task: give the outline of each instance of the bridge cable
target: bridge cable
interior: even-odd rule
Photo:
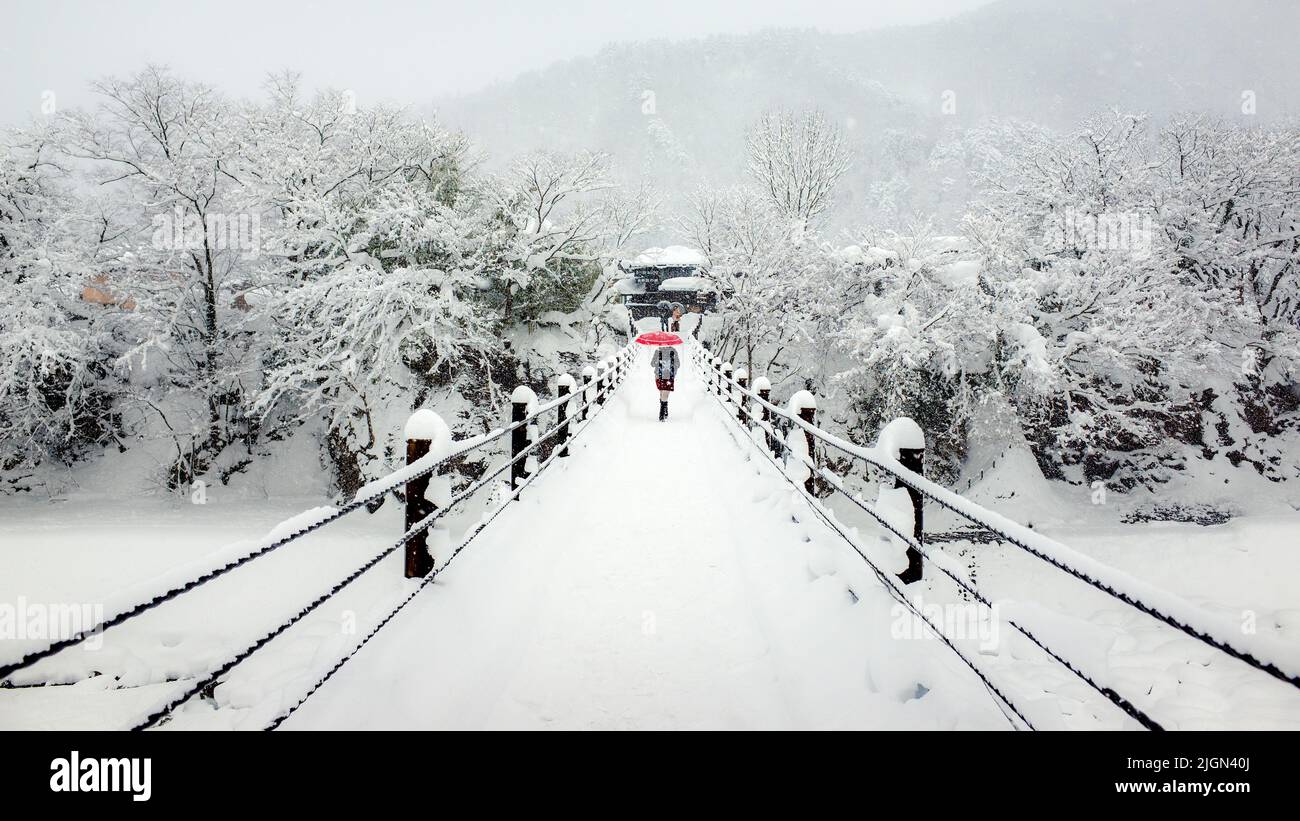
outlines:
[[[398,541],[370,559],[324,593],[309,603],[287,620],[233,656],[203,679],[169,701],[131,728],[135,730],[148,729],[173,712],[175,708],[212,685],[218,679],[346,587],[385,558],[402,547],[417,534],[425,531],[438,519],[487,485],[521,459],[525,458],[544,441],[555,435],[567,424],[574,425],[572,437],[576,437],[599,412],[599,399],[607,393],[606,389],[599,389],[596,397],[573,408],[573,415],[596,404],[598,409],[588,420],[576,424],[570,419],[555,424],[516,455],[470,485],[448,503],[412,526]]]
[[[959,650],[937,625],[927,617],[899,591],[890,577],[858,548],[853,538],[825,511],[817,500],[787,474],[780,464],[763,447],[755,447],[763,453],[782,477],[809,503],[810,510],[852,546],[878,579],[889,595],[918,618],[971,669],[989,691],[1008,708],[1031,730],[1036,729],[1016,706],[965,653]],[[732,418],[730,413],[723,413],[725,417],[738,425],[738,421]],[[715,394],[720,404],[725,400]],[[1013,721],[1009,723],[1018,730]]]
[[[1022,540],[975,516],[934,492],[931,483],[900,466],[892,466],[866,453],[863,449],[834,437],[765,400],[720,372],[719,379],[822,442],[887,474],[970,522],[1000,536],[1008,542],[1079,580],[1190,636],[1288,684],[1300,688],[1300,675],[1292,675],[1282,670],[1273,662],[1261,659],[1178,619],[1135,597],[1119,590],[1056,558],[1045,554]]]
[[[538,466],[538,470],[524,479],[518,488],[514,489],[506,501],[499,506],[464,538],[441,566],[431,570],[407,596],[386,614],[364,638],[342,657],[296,702],[262,729],[269,731],[275,730],[309,699],[340,669],[359,652],[368,642],[423,590],[437,578],[479,533],[508,506],[508,502],[517,499],[522,492],[558,456],[561,449],[557,449]],[[583,422],[579,430],[583,430],[593,422],[605,405],[599,405],[589,418]]]

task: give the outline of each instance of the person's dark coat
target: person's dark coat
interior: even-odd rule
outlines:
[[[669,380],[674,379],[679,367],[680,361],[677,353],[672,346],[664,346],[657,349],[651,359],[652,366],[656,380]]]

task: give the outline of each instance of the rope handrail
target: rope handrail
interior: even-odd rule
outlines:
[[[210,686],[227,673],[323,604],[381,561],[405,545],[415,533],[424,531],[442,517],[490,483],[519,459],[525,457],[546,440],[557,434],[566,425],[567,421],[558,422],[528,445],[526,449],[501,465],[490,474],[473,483],[452,499],[402,535],[399,540],[362,564],[327,591],[300,609],[289,618],[228,659],[182,693],[173,697],[130,729],[143,730],[155,725],[179,706]],[[597,395],[576,407],[574,413],[600,404],[598,399],[613,392],[617,385],[608,385],[597,389]],[[592,414],[587,420],[579,422],[571,433],[575,437],[584,430],[596,414]],[[562,403],[549,403],[549,408],[553,409]],[[568,395],[565,399],[572,401],[577,395]]]
[[[718,379],[823,442],[880,470],[961,517],[1002,537],[1009,543],[1098,590],[1230,656],[1295,687],[1300,688],[1300,662],[1290,664],[1277,659],[1287,656],[1287,648],[1280,643],[1258,636],[1253,637],[1254,648],[1248,649],[1237,642],[1214,635],[1231,636],[1236,632],[1231,624],[1206,613],[1178,596],[1099,562],[1001,515],[983,508],[928,479],[909,470],[891,456],[876,449],[859,446],[835,436],[783,410],[725,375],[712,363],[717,358],[706,353]]]
[[[478,450],[520,428],[531,424],[542,414],[573,400],[574,395],[557,397],[539,405],[523,419],[481,435],[465,439],[444,456],[428,455],[362,487],[350,502],[336,508],[307,525],[268,542],[248,553],[205,571],[185,582],[172,584],[165,590],[120,610],[115,614],[66,638],[49,642],[45,646],[29,651],[14,661],[0,665],[0,682],[42,660],[81,643],[91,636],[120,625],[128,621],[272,552],[347,515],[380,499],[400,486],[435,473],[465,454]],[[630,344],[619,350],[617,356],[620,361],[630,353]],[[592,386],[579,386],[579,391],[587,391]]]
[[[562,453],[558,447],[540,464],[535,472],[527,476],[510,494],[507,499],[466,535],[443,563],[421,578],[419,584],[401,601],[388,612],[363,639],[344,655],[295,703],[277,716],[262,729],[269,731],[275,730],[309,699],[340,669],[360,651],[366,644],[424,589],[434,581],[470,543],[507,507],[509,502],[516,500],[525,488],[544,472],[546,468]],[[589,427],[605,406],[598,403],[595,411],[574,429],[574,436]],[[610,393],[617,389],[618,383],[610,387]],[[403,540],[409,538],[409,534],[404,534]]]
[[[527,456],[542,442],[556,435],[568,425],[579,424],[573,431],[573,435],[586,427],[586,421],[580,420],[576,423],[571,418],[559,421],[507,461],[498,466],[493,472],[482,477],[449,503],[446,508],[440,508],[411,526],[403,535],[396,546],[400,547],[415,536],[427,530],[447,508],[452,507],[464,498],[480,489],[519,461]],[[613,392],[617,384],[598,388],[593,398],[573,408],[572,417],[594,406],[601,406],[601,398]],[[577,398],[578,394],[573,394],[560,398],[572,401]],[[551,409],[561,406],[564,402],[552,402]],[[620,353],[620,358],[629,349],[625,348]]]
[[[820,467],[809,457],[786,448],[785,453],[824,479],[836,491],[844,496],[906,545],[914,548],[950,579],[982,604],[991,609],[993,604],[968,582],[960,577],[934,558],[925,546],[911,535],[902,532],[858,495],[851,493],[843,484],[841,478],[824,465]],[[1007,623],[1081,680],[1121,710],[1148,729],[1159,730],[1165,729],[1146,713],[1113,689],[1102,686],[1068,660],[1050,648],[1028,629],[1009,617]],[[773,432],[772,426],[763,421],[753,410],[743,406],[737,407],[765,433]],[[768,456],[775,466],[775,457]],[[861,556],[862,551],[853,545]]]
[[[936,568],[983,605],[991,609],[994,605],[970,583],[953,572],[941,562],[936,560],[922,543],[911,536],[902,532],[863,500],[859,494],[852,494],[842,484],[840,478],[824,466],[819,473],[834,489],[869,515],[879,524],[905,544],[914,548]],[[1012,618],[1007,618],[1007,623],[1081,680],[1124,712],[1150,730],[1164,730],[1162,726],[1142,710],[1111,688],[1102,686],[1068,660],[1050,648],[1027,628]]]
[[[757,447],[777,472],[804,500],[815,515],[850,545],[871,570],[891,597],[924,623],[928,629],[957,655],[959,659],[978,677],[993,696],[1004,704],[1031,730],[1036,729],[1015,704],[992,681],[987,674],[953,643],[940,627],[909,601],[893,580],[868,556],[855,537],[848,533],[813,495],[788,475],[784,469],[765,448]],[[724,413],[724,417],[734,424],[739,424],[730,414]],[[720,405],[725,401],[722,397],[714,394]],[[1013,728],[1020,729],[1013,723]]]

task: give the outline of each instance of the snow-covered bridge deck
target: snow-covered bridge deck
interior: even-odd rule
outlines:
[[[698,373],[685,366],[666,423],[657,422],[657,393],[641,368],[577,443],[568,462],[548,474],[492,526],[491,540],[479,543],[286,722],[284,728],[784,728],[803,727],[914,728],[1007,727],[1007,723],[974,676],[959,669],[935,642],[890,641],[891,601],[873,583],[866,587],[871,600],[856,603],[827,555],[837,537],[806,513],[793,510],[788,487],[776,477],[761,478],[728,433],[720,407],[703,391]]]
[[[1026,529],[916,476],[886,468],[958,513],[1025,544],[982,544],[978,590],[953,555],[959,543],[928,544],[926,578],[902,588],[869,560],[886,533],[844,494],[817,499],[786,474],[805,434],[868,463],[886,451],[853,447],[793,418],[783,467],[732,416],[744,412],[720,399],[717,363],[689,345],[667,423],[659,422],[647,351],[621,352],[603,387],[608,399],[570,442],[568,459],[549,458],[513,502],[462,509],[442,502],[453,531],[478,539],[457,554],[435,542],[436,573],[403,580],[396,504],[311,533],[295,530],[343,515],[343,508],[316,508],[277,526],[260,541],[191,546],[185,527],[109,532],[81,521],[53,550],[42,535],[3,596],[46,582],[50,600],[94,600],[114,561],[84,554],[87,540],[114,538],[113,557],[126,553],[158,577],[103,599],[113,631],[91,646],[26,644],[37,656],[0,658],[0,674],[19,689],[0,689],[0,727],[327,728],[1137,728],[1142,722],[1173,728],[1300,726],[1300,701],[1288,676],[1296,655],[1267,636],[1258,641],[1216,627],[1235,611],[1224,603],[1191,604],[1185,584],[1174,594]],[[943,644],[898,602],[905,594],[912,605],[949,622],[993,602],[1009,609]],[[382,479],[346,507],[356,509],[413,479],[409,468]],[[573,400],[541,403],[536,414],[597,405],[592,387]],[[1289,599],[1281,589],[1265,595],[1280,629]],[[1206,640],[1171,622],[1162,609],[1184,621],[1215,626]],[[50,575],[61,554],[81,572]],[[456,445],[471,448],[511,433],[505,430]],[[501,485],[508,474],[494,473],[479,486]],[[192,561],[176,560],[178,539]],[[1117,587],[1103,591],[1091,575]]]

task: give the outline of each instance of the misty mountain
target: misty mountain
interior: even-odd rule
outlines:
[[[699,182],[730,183],[744,176],[744,129],[769,107],[819,107],[844,127],[858,157],[840,196],[837,224],[861,222],[907,190],[928,184],[920,171],[936,139],[946,131],[974,125],[989,117],[1019,117],[1062,129],[1097,111],[1112,108],[1148,113],[1157,120],[1179,111],[1198,110],[1232,118],[1255,116],[1264,119],[1300,115],[1300,55],[1291,39],[1300,27],[1300,4],[1278,0],[1244,0],[1232,3],[1176,0],[1079,2],[1004,0],[966,14],[930,24],[837,35],[805,30],[774,30],[751,35],[611,45],[593,57],[569,60],[474,94],[437,102],[438,114],[446,124],[469,131],[495,164],[541,144],[559,151],[588,149],[610,151],[624,176],[646,175],[675,199]],[[1256,114],[1243,114],[1243,106],[1253,101]]]

